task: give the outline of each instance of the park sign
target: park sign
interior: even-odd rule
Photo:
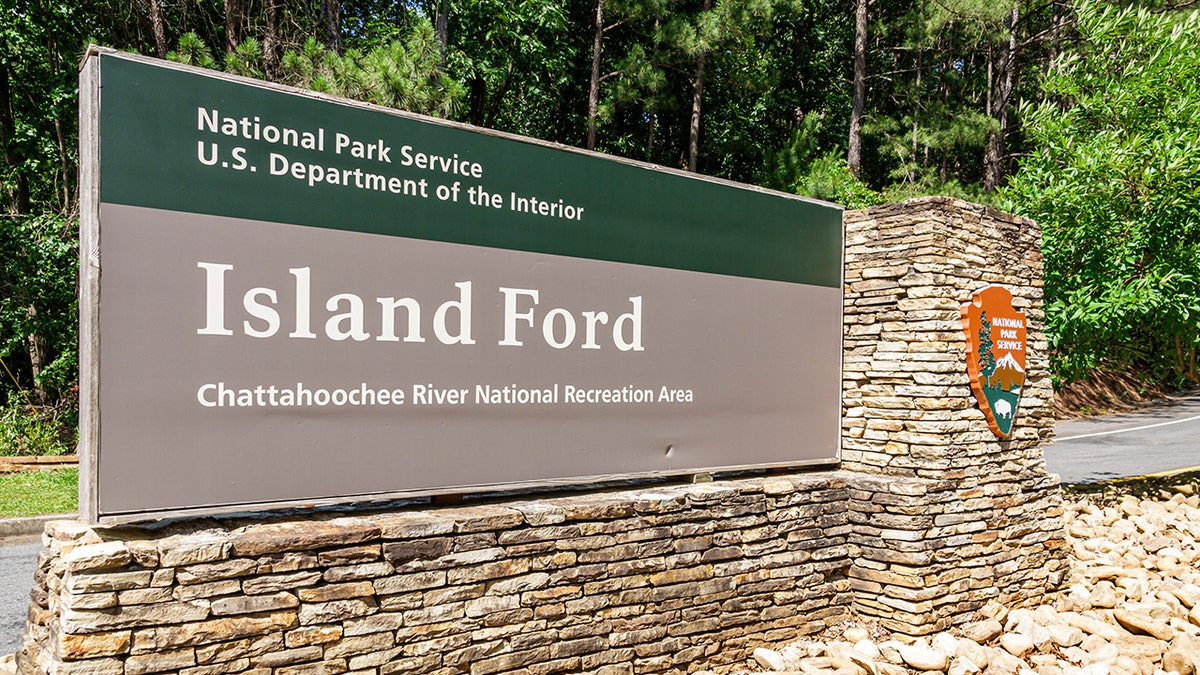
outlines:
[[[993,284],[974,291],[970,300],[961,306],[961,317],[967,343],[967,368],[972,392],[994,435],[1006,440],[1011,437],[1026,377],[1026,349],[1027,323],[1025,314],[1014,309],[1012,292],[1003,286]]]
[[[842,211],[825,203],[139,56],[91,48],[81,73],[81,455],[81,511],[87,520],[106,522],[589,482],[603,479],[829,463],[837,460],[840,426]]]

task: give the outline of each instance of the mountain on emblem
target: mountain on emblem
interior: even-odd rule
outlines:
[[[1002,286],[990,285],[974,292],[970,302],[965,303],[960,310],[967,344],[966,363],[972,391],[994,434],[1003,439],[1010,439],[1019,407],[1020,399],[1026,375],[1026,316],[1013,308],[1011,292]]]

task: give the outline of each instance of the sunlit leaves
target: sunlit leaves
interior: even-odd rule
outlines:
[[[1068,381],[1105,361],[1139,362],[1177,378],[1197,379],[1196,348],[1200,341],[1200,12],[1156,12],[1118,7],[1087,0],[1078,7],[1080,43],[1057,62],[1042,84],[1049,102],[1023,109],[1027,132],[1039,151],[1027,160],[1005,196],[1011,208],[1038,220],[1044,231],[1047,310],[1057,372]]]

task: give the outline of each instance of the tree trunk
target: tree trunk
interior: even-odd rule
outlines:
[[[35,402],[40,405],[48,399],[44,387],[37,379],[47,364],[48,358],[48,347],[45,340],[36,332],[28,336],[28,348],[33,380],[32,395]],[[37,316],[36,308],[31,305],[26,310],[27,316],[32,319]]]
[[[152,37],[154,42],[157,55],[161,59],[165,59],[168,51],[161,5],[159,0],[147,0],[147,8],[150,21]]]
[[[1070,10],[1066,2],[1059,0],[1054,0],[1052,4],[1052,31],[1049,40],[1050,49],[1049,54],[1050,68],[1052,72],[1059,72],[1058,62],[1063,42],[1065,38],[1064,31],[1068,24],[1070,16]]]
[[[700,122],[702,101],[705,76],[705,69],[706,49],[702,49],[697,57],[696,61],[691,118],[689,130],[688,159],[688,171],[696,172],[700,129]],[[712,8],[712,0],[704,0],[703,11],[708,13]]]
[[[915,182],[917,165],[919,126],[919,115],[921,100],[922,72],[922,52],[918,49],[916,56],[916,71],[915,92],[912,112],[911,135],[911,160],[912,164],[907,177],[907,182]]]
[[[435,30],[439,46],[439,68],[444,70],[446,63],[446,55],[448,48],[448,26],[449,0],[438,0],[435,19]]]
[[[866,79],[866,55],[868,16],[868,0],[856,0],[854,66],[852,108],[848,145],[848,165],[851,171],[856,177],[861,178],[862,153],[862,125],[865,109]]]
[[[475,77],[470,82],[468,86],[468,102],[469,112],[468,121],[473,125],[483,127],[487,108],[487,90],[486,83],[482,77]]]
[[[993,131],[989,132],[985,158],[984,191],[991,191],[1003,184],[1005,171],[1004,162],[1006,153],[1005,142],[1010,130],[1008,112],[1014,83],[1017,42],[1017,25],[1019,18],[1019,9],[1014,7],[1006,23],[1009,30],[1009,39],[1002,47],[1001,54],[995,65],[997,71],[996,76],[991,78],[996,89],[995,94],[991,96],[991,114],[996,123]]]
[[[592,68],[589,88],[588,109],[587,114],[588,124],[586,148],[590,150],[595,150],[596,130],[596,123],[599,93],[602,38],[603,36],[603,8],[604,0],[595,0]]]
[[[325,43],[328,48],[340,55],[344,55],[344,47],[341,34],[341,0],[321,0],[320,18],[325,38]]]
[[[15,182],[14,204],[18,214],[28,213],[31,209],[28,177],[25,172],[20,170],[20,160],[12,144],[15,134],[15,124],[11,104],[11,97],[8,64],[0,61],[0,144],[3,148],[5,161],[13,171]],[[6,54],[8,49],[4,40],[0,39],[0,54]]]
[[[688,171],[696,172],[699,140],[701,108],[704,82],[705,58],[705,52],[701,52],[697,57],[691,117],[689,132],[688,159]],[[707,9],[709,2],[705,3]]]
[[[281,0],[265,0],[265,12],[266,26],[263,44],[263,62],[266,78],[271,81],[279,81],[281,75],[280,70],[280,45],[281,41],[280,18]]]
[[[226,36],[226,51],[232,53],[245,38],[245,26],[246,22],[245,11],[245,0],[224,0]]]

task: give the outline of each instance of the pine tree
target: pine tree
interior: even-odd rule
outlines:
[[[986,312],[981,312],[981,327],[978,334],[980,344],[977,351],[979,357],[980,369],[985,379],[990,379],[994,373],[996,368],[996,361],[992,350],[993,344],[991,337],[991,322],[988,320]]]

